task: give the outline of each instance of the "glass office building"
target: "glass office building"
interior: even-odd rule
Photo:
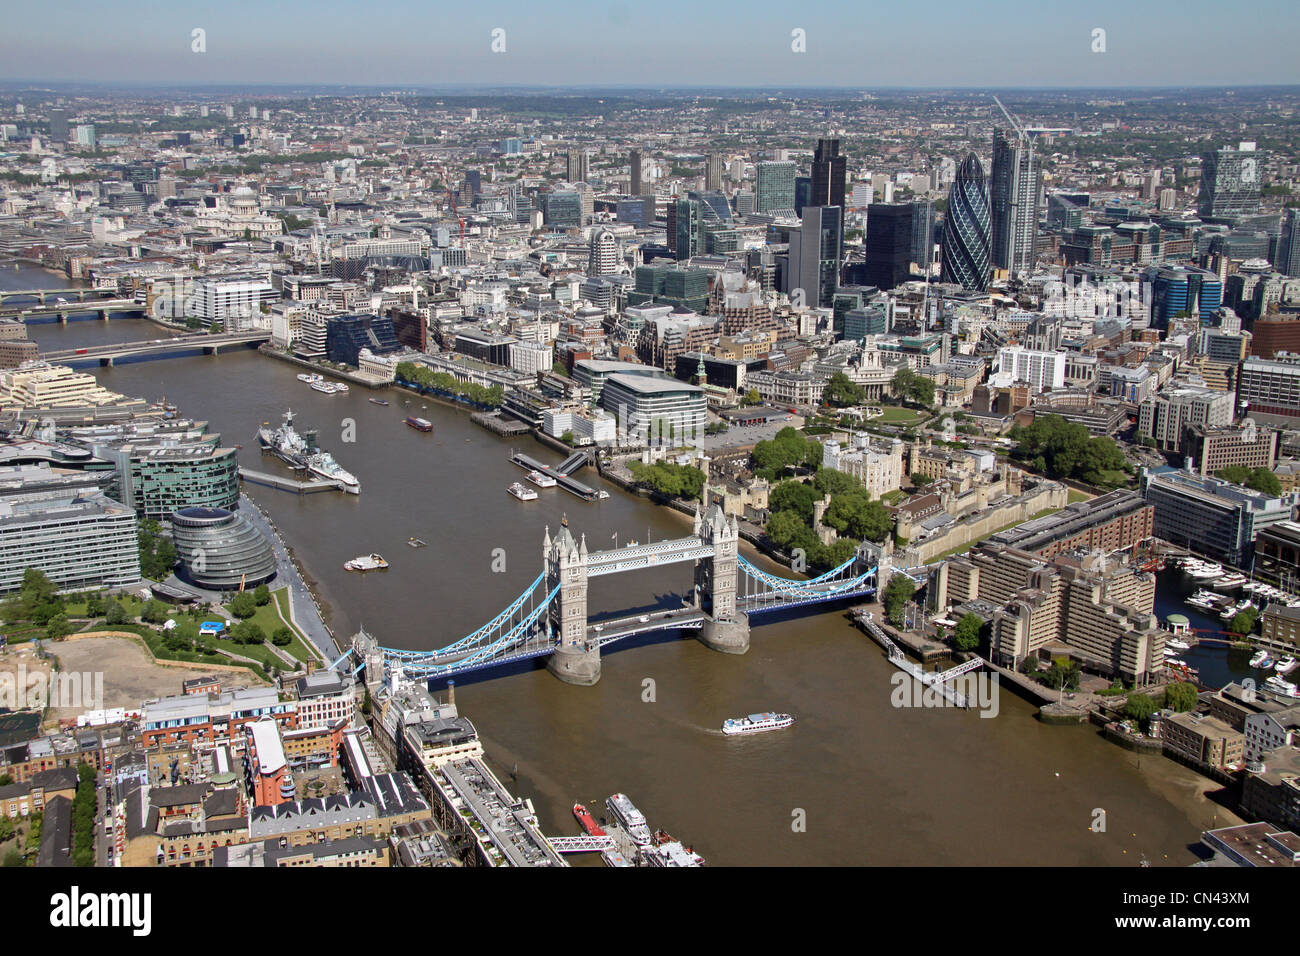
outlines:
[[[245,516],[220,508],[195,507],[181,510],[171,516],[172,535],[185,577],[198,586],[212,590],[228,590],[256,585],[272,578],[276,572],[276,560],[270,543]]]
[[[942,281],[960,284],[967,291],[984,292],[988,289],[990,277],[991,222],[987,184],[982,166],[977,156],[971,151],[961,163],[950,192],[942,243]]]

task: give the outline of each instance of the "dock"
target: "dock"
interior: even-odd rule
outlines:
[[[302,494],[344,489],[343,482],[323,479],[317,479],[302,481],[257,471],[239,466],[238,473],[240,480]]]
[[[530,432],[531,428],[523,421],[507,419],[498,411],[493,412],[476,412],[469,417],[471,421],[499,435],[506,436],[514,436]]]
[[[558,466],[547,465],[523,453],[516,453],[511,456],[511,462],[527,471],[537,471],[555,479],[558,486],[584,500],[590,501],[598,499],[597,490],[571,477],[571,473],[589,462],[587,454],[583,452],[576,452]]]

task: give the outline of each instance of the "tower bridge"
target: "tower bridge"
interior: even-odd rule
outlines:
[[[549,670],[563,682],[587,686],[597,683],[601,672],[600,648],[632,636],[670,629],[694,630],[702,643],[723,653],[744,654],[750,646],[750,618],[771,611],[802,608],[873,595],[879,584],[878,549],[865,543],[851,559],[816,578],[794,580],[759,569],[739,554],[739,528],[735,516],[727,517],[716,503],[703,515],[697,510],[692,534],[685,537],[601,551],[589,551],[583,534],[577,537],[565,526],[553,536],[547,528],[543,541],[541,574],[517,597],[480,629],[440,648],[421,651],[381,647],[366,635],[358,635],[355,650],[367,669],[367,681],[377,682],[383,674],[446,678],[514,661],[547,656]],[[694,562],[694,586],[681,607],[611,618],[592,624],[588,612],[588,590],[590,578],[685,562]]]

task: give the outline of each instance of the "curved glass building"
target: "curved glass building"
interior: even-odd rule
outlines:
[[[186,578],[201,587],[212,590],[224,590],[255,585],[273,577],[276,572],[276,562],[271,545],[255,526],[245,517],[222,508],[208,507],[191,507],[175,512],[171,517],[173,541]]]
[[[971,151],[961,163],[950,191],[942,241],[942,281],[961,284],[967,291],[987,292],[990,276],[991,219],[987,182],[983,168],[977,156]]]

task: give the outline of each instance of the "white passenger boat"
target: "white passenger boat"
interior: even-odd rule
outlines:
[[[524,501],[529,501],[536,500],[538,496],[537,492],[524,486],[523,484],[517,482],[510,485],[507,490],[512,495],[518,499]]]
[[[1295,669],[1299,663],[1295,657],[1290,655],[1286,655],[1279,660],[1275,666],[1275,671],[1280,674],[1286,674]]]
[[[548,488],[555,487],[557,483],[555,478],[536,470],[531,470],[526,476],[527,480],[538,487],[543,488]]]
[[[1275,660],[1270,655],[1267,650],[1260,650],[1249,660],[1249,667],[1260,669],[1272,669]]]
[[[651,842],[651,833],[644,815],[630,800],[625,794],[617,793],[610,796],[607,800],[606,805],[611,814],[623,827],[639,846],[648,846]]]
[[[794,717],[788,714],[768,712],[757,714],[752,714],[745,717],[725,720],[721,728],[723,735],[738,735],[759,733],[787,728],[794,723]]]

